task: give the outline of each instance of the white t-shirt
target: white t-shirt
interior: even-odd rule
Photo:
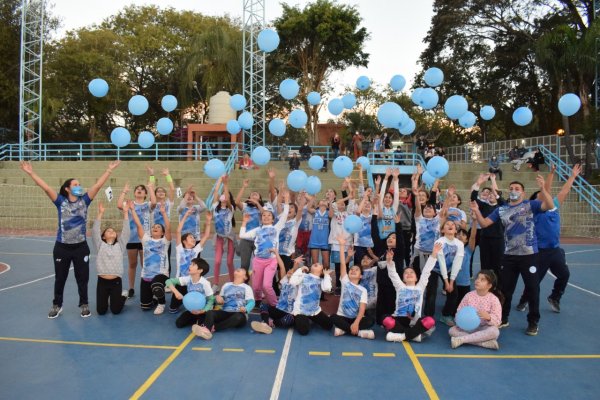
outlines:
[[[202,276],[200,278],[197,282],[193,282],[191,277],[189,275],[178,278],[180,286],[187,286],[187,293],[194,292],[199,292],[203,294],[207,297],[212,296],[214,293],[211,286],[209,281]]]
[[[367,291],[364,287],[352,283],[346,274],[341,280],[342,287],[341,288],[341,295],[339,304],[337,314],[349,318],[356,318],[358,314],[360,305],[361,303],[368,304],[368,295]]]
[[[189,275],[189,267],[192,259],[196,258],[203,249],[202,245],[199,242],[195,247],[191,249],[187,249],[183,247],[183,243],[176,246],[176,252],[177,266],[176,277],[180,277]]]

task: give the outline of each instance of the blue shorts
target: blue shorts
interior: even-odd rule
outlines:
[[[330,250],[329,244],[325,244],[321,245],[312,243],[309,243],[309,249],[313,249],[317,250],[328,251]]]
[[[340,252],[338,251],[332,251],[331,254],[331,262],[334,263],[340,263]],[[347,267],[348,265],[350,260],[348,260],[347,252],[344,253],[346,257],[345,256]]]

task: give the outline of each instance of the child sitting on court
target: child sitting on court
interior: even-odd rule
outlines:
[[[320,301],[322,291],[328,292],[331,291],[332,286],[330,270],[325,271],[322,264],[315,263],[309,268],[305,266],[297,270],[290,278],[290,284],[298,288],[298,292],[294,303],[293,312],[295,320],[294,324],[297,331],[300,335],[307,335],[310,330],[310,322],[311,320],[326,330],[331,330],[333,325],[329,317],[321,310]]]
[[[189,274],[184,276],[173,278],[166,281],[166,287],[171,288],[174,298],[181,302],[185,294],[192,292],[201,292],[206,298],[206,304],[203,310],[192,311],[186,310],[178,317],[175,323],[178,328],[193,325],[192,330],[195,334],[198,326],[204,323],[206,312],[212,310],[214,302],[214,294],[209,281],[203,277],[211,270],[208,264],[203,258],[193,258],[189,265]],[[183,293],[180,288],[186,292]]]
[[[481,270],[477,276],[474,285],[476,289],[465,295],[458,308],[458,313],[464,306],[469,306],[473,307],[477,310],[480,321],[480,325],[472,332],[467,332],[456,326],[451,327],[449,331],[451,338],[451,344],[452,348],[456,348],[466,343],[486,348],[498,350],[499,346],[497,340],[499,336],[499,331],[498,326],[501,322],[503,295],[497,290],[497,279],[495,273],[491,270]]]
[[[221,331],[230,328],[240,328],[246,325],[248,315],[255,305],[252,288],[245,283],[249,280],[248,272],[243,268],[239,268],[234,271],[234,281],[225,283],[221,289],[220,294],[215,297],[216,303],[223,306],[221,310],[211,310],[206,313],[205,322],[205,326],[199,326],[194,333],[198,336],[206,340],[211,339],[214,332]]]
[[[375,322],[373,318],[365,314],[368,301],[368,297],[367,290],[359,284],[362,274],[360,266],[354,265],[347,272],[346,259],[344,252],[340,252],[340,266],[341,296],[337,312],[331,319],[335,327],[334,332],[334,336],[340,336],[348,333],[366,339],[375,339],[375,333],[370,329]],[[343,234],[336,237],[341,249],[347,243]],[[353,248],[348,249],[348,259],[353,258]]]
[[[377,272],[378,268],[377,263],[378,260],[372,258],[365,254],[361,259],[360,263],[362,274],[359,284],[367,290],[367,299],[366,314],[375,318],[375,313],[378,293],[377,276]]]
[[[92,239],[97,252],[96,265],[98,277],[96,297],[97,301],[97,311],[99,315],[105,315],[110,305],[110,309],[113,314],[118,314],[122,311],[129,292],[122,290],[123,258],[130,235],[130,230],[128,216],[129,209],[127,206],[122,208],[123,216],[123,225],[121,235],[117,236],[115,229],[108,227],[101,233],[101,222],[105,209],[104,205],[100,202],[98,208],[98,213],[92,229]]]
[[[436,243],[431,254],[424,266],[419,281],[417,277],[415,270],[409,267],[404,269],[403,274],[403,280],[400,280],[393,261],[393,253],[389,250],[386,256],[388,274],[396,290],[396,308],[392,316],[386,317],[383,321],[383,325],[388,332],[386,336],[386,341],[399,342],[406,340],[411,340],[420,341],[420,335],[428,331],[432,332],[435,327],[435,320],[430,317],[421,318],[421,307],[423,299],[423,293],[428,282],[430,274],[436,262],[437,256],[442,250],[442,243]]]

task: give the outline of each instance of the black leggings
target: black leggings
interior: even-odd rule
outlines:
[[[470,290],[470,286],[459,286],[454,283],[454,290],[451,292],[446,294],[446,299],[445,304],[442,311],[442,316],[450,316],[454,317],[457,311],[458,306],[462,300],[462,299]]]
[[[147,281],[141,278],[140,285],[140,297],[141,307],[143,310],[147,310],[151,309],[154,304],[153,298],[156,297],[158,304],[165,304],[165,293],[164,289],[166,280],[168,279],[165,275],[159,274],[154,277],[151,281]]]
[[[396,304],[396,291],[394,287],[389,285],[379,285],[378,287],[376,305],[376,320],[378,324],[382,324],[383,319],[387,316],[392,314],[395,310]],[[383,269],[378,269],[377,273],[387,273],[387,270]]]
[[[427,284],[425,294],[424,308],[423,311],[424,316],[429,316],[434,317],[436,305],[437,292],[438,288],[438,281],[442,280],[443,283],[442,277],[439,273],[432,271]]]
[[[295,326],[296,330],[299,334],[304,336],[308,334],[310,330],[310,322],[311,320],[326,330],[331,330],[333,324],[329,316],[328,316],[322,311],[317,314],[313,316],[308,316],[300,314],[295,316]]]
[[[98,276],[96,297],[97,307],[97,312],[99,315],[103,315],[107,313],[110,303],[110,309],[113,314],[119,314],[123,308],[127,297],[122,297],[122,279],[119,277],[112,279],[106,279]]]
[[[170,303],[169,307],[171,311],[176,310],[182,305],[183,301],[176,298],[175,294],[172,294]],[[175,285],[175,288],[180,292],[183,297],[187,294],[187,286]]]
[[[200,314],[193,314],[189,311],[185,311],[176,319],[175,323],[177,328],[181,328],[192,325],[197,324],[201,325],[204,324],[206,317],[206,313]]]
[[[215,331],[220,331],[231,328],[240,328],[246,325],[247,318],[245,313],[239,312],[229,312],[221,310],[211,310],[206,313],[205,325],[210,331],[214,327]]]
[[[346,332],[347,333],[351,334],[351,325],[355,322],[355,318],[349,318],[335,314],[330,317],[333,324],[338,328]],[[374,319],[366,314],[359,323],[359,330],[365,330],[371,328],[374,324]]]
[[[71,263],[73,263],[75,276],[78,288],[79,300],[79,305],[88,304],[88,295],[89,267],[89,262],[90,250],[86,241],[76,244],[64,244],[56,241],[53,251],[53,255],[55,271],[54,296],[53,304],[62,307],[63,301],[63,294]]]
[[[395,325],[390,331],[394,333],[404,333],[407,340],[411,340],[427,331],[427,328],[421,323],[421,318],[412,326],[410,325],[411,319],[407,317],[393,317],[395,321]]]

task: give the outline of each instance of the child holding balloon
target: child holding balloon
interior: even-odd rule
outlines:
[[[460,303],[456,317],[457,326],[451,327],[449,331],[451,338],[451,344],[452,348],[456,348],[464,344],[470,344],[486,348],[498,350],[499,346],[497,340],[499,336],[499,331],[498,326],[501,322],[502,314],[502,304],[503,297],[497,288],[497,278],[495,274],[492,270],[481,270],[477,276],[474,283],[475,289],[467,294]]]

